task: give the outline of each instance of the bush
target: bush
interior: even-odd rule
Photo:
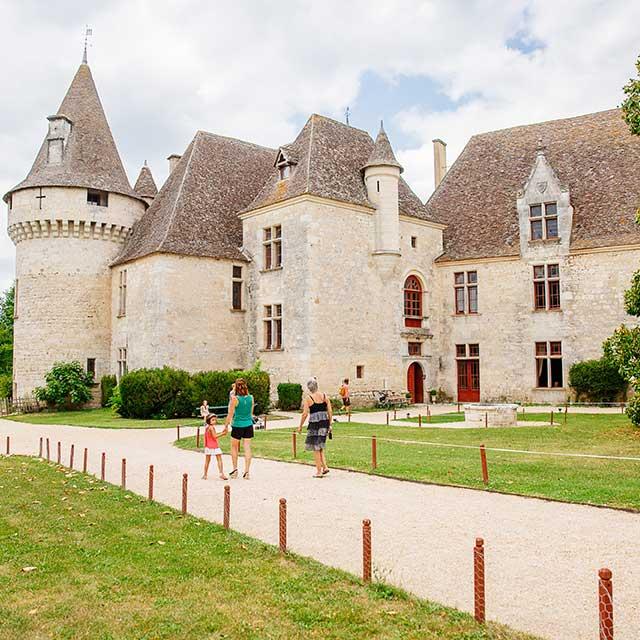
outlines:
[[[142,369],[129,372],[123,376],[112,397],[117,400],[112,403],[117,412],[124,417],[145,419],[154,418],[190,417],[205,398],[211,406],[228,405],[231,386],[239,376],[247,381],[250,393],[254,396],[256,414],[265,412],[269,406],[270,382],[269,375],[258,367],[245,371],[218,371],[202,372],[191,375],[185,371],[165,367],[161,369]]]
[[[166,367],[155,369],[141,369],[130,372],[121,377],[119,388],[121,402],[118,412],[122,417],[145,419],[160,419],[190,416],[192,411],[192,381],[188,372]]]
[[[101,406],[104,407],[111,406],[110,403],[114,390],[117,385],[117,380],[115,375],[104,375],[101,380]]]
[[[277,388],[278,396],[278,407],[283,410],[299,410],[302,402],[302,386],[297,383],[280,383]]]
[[[635,393],[628,403],[626,410],[626,414],[634,426],[639,427],[640,425],[640,393]]]
[[[599,360],[591,360],[575,363],[569,371],[569,385],[575,390],[577,400],[585,399],[590,402],[612,402],[626,391],[627,383],[621,376],[616,365],[608,358],[603,358]]]
[[[93,377],[87,373],[78,361],[72,362],[57,362],[45,377],[46,386],[35,388],[34,393],[37,400],[46,402],[49,406],[57,409],[70,410],[79,408],[91,399],[91,388],[93,384]]]
[[[239,378],[244,378],[247,383],[249,391],[254,397],[254,414],[266,413],[270,404],[270,379],[268,374],[256,366],[250,370],[244,371],[233,370],[229,371],[213,371],[196,373],[192,377],[192,408],[199,406],[205,398],[211,406],[226,406],[229,402],[229,394],[232,384]]]
[[[12,394],[12,376],[9,374],[0,374],[0,399],[9,398]]]

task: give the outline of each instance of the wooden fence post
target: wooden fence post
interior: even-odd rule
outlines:
[[[297,435],[296,431],[292,431],[292,453],[294,460],[297,456]]]
[[[185,515],[187,514],[187,500],[188,478],[188,474],[184,473],[182,479],[182,514]]]
[[[152,501],[154,492],[154,465],[149,465],[148,478],[148,500]]]
[[[70,453],[70,459],[69,468],[72,469],[73,469],[74,465],[74,459],[75,445],[73,444],[71,444]]]
[[[106,453],[102,451],[101,458],[101,480],[103,481],[105,480],[106,464]]]
[[[83,473],[87,473],[88,463],[88,448],[84,448],[83,461]]]
[[[612,573],[608,568],[604,568],[599,571],[598,591],[599,605],[599,640],[613,640],[614,636],[613,615],[613,601],[612,578]]]
[[[474,612],[475,620],[480,623],[485,623],[486,616],[485,607],[485,571],[484,548],[484,542],[482,538],[477,538],[475,543],[474,552]]]
[[[488,485],[489,481],[488,469],[487,462],[485,446],[484,444],[480,444],[480,451],[482,471],[483,481],[485,485]]]
[[[126,460],[124,457],[121,462],[121,487],[122,489],[126,489]]]
[[[376,470],[377,466],[377,444],[376,435],[372,436],[371,447],[371,461],[372,469]]]
[[[363,555],[363,582],[371,582],[372,570],[372,551],[371,528],[371,521],[368,519],[364,519],[362,523],[362,533]]]
[[[287,549],[287,504],[285,498],[281,498],[279,501],[279,549],[281,553],[285,553]]]
[[[224,493],[223,516],[223,525],[226,530],[229,530],[230,522],[230,487],[227,483],[224,488]]]

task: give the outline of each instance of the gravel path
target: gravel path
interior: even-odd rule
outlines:
[[[487,616],[521,630],[557,640],[580,640],[597,637],[597,569],[607,565],[614,574],[616,640],[640,639],[640,562],[640,515],[607,509],[565,504],[478,491],[405,482],[335,470],[326,479],[314,480],[311,467],[256,459],[251,481],[231,480],[231,527],[270,543],[277,544],[278,498],[287,497],[289,520],[289,547],[294,551],[356,574],[360,573],[362,518],[372,519],[374,575],[423,597],[472,612],[472,548],[477,535],[486,539]],[[201,481],[202,455],[172,447],[175,430],[115,430],[30,425],[0,420],[1,451],[7,434],[12,436],[12,453],[37,454],[39,436],[50,437],[53,458],[58,440],[62,442],[63,464],[68,464],[70,443],[75,443],[76,469],[82,464],[82,448],[89,447],[89,471],[99,475],[100,452],[107,452],[107,480],[119,484],[121,457],[127,457],[127,488],[146,496],[148,464],[155,464],[155,499],[178,508],[180,504],[182,473],[189,473],[189,512],[218,523],[222,516],[223,481]]]

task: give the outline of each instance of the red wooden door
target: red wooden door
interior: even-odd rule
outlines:
[[[480,398],[480,384],[479,359],[473,359],[471,360],[457,360],[457,367],[458,393],[458,401],[463,402],[479,402]]]
[[[424,395],[423,372],[421,365],[415,361],[409,367],[407,373],[407,387],[413,403],[424,403]]]

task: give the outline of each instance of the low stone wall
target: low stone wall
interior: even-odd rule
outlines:
[[[474,404],[464,406],[465,418],[465,424],[470,427],[513,427],[517,426],[517,404]]]

